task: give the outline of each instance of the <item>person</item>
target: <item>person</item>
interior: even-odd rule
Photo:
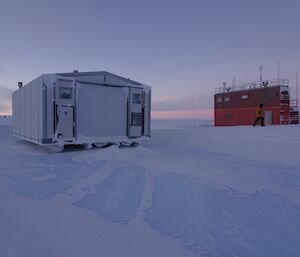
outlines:
[[[261,126],[265,126],[264,121],[264,115],[263,104],[259,104],[256,109],[256,119],[253,125],[254,127],[259,121],[261,122]]]

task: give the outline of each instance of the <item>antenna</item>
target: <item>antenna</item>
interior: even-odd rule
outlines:
[[[235,89],[236,87],[236,78],[234,75],[232,82],[232,88]]]
[[[226,81],[225,81],[221,84],[223,84],[223,92],[227,91],[226,90]]]
[[[298,106],[298,72],[296,72],[296,106]]]
[[[279,87],[280,73],[280,60],[278,60],[277,66],[278,64],[277,70],[278,84]]]
[[[262,85],[263,78],[262,75],[263,71],[263,67],[261,64],[259,67],[260,76],[259,80],[261,85]]]

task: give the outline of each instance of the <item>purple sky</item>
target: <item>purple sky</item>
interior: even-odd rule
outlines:
[[[300,0],[247,0],[192,0],[182,1],[172,0],[156,1],[130,0],[116,1],[112,0],[98,1],[91,0],[79,1],[53,0],[49,1],[37,0],[0,0],[0,113],[10,112],[10,92],[15,89],[17,81],[28,82],[43,73],[66,72],[75,69],[82,71],[106,70],[151,85],[153,92],[153,111],[166,113],[173,111],[184,114],[190,111],[198,114],[212,107],[213,90],[224,80],[231,84],[233,76],[242,81],[258,80],[259,74],[258,69],[259,65],[264,65],[264,78],[277,78],[277,63],[280,59],[280,75],[291,80],[291,90],[295,89],[295,72],[300,70]]]

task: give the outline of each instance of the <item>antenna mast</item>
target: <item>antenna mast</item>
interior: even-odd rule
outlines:
[[[298,107],[298,72],[296,72],[296,104]]]
[[[236,78],[234,75],[232,82],[232,87],[234,91],[236,87]]]
[[[261,87],[262,86],[263,76],[262,78],[263,67],[261,64],[259,67],[260,76],[259,80],[260,82]]]
[[[221,84],[223,84],[223,92],[226,92],[226,81],[225,81]]]
[[[278,60],[278,65],[277,69],[278,68],[277,72],[278,74],[277,73],[278,80],[278,84],[279,86],[280,74],[280,60]]]

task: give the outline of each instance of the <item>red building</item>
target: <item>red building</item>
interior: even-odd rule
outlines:
[[[248,125],[252,125],[255,119],[255,109],[261,102],[264,106],[265,116],[265,121],[266,125],[285,124],[299,124],[299,114],[298,107],[294,106],[291,106],[289,84],[288,80],[284,79],[276,80],[272,80],[261,82],[246,83],[239,87],[226,87],[215,89],[214,104],[215,126],[225,126]]]

